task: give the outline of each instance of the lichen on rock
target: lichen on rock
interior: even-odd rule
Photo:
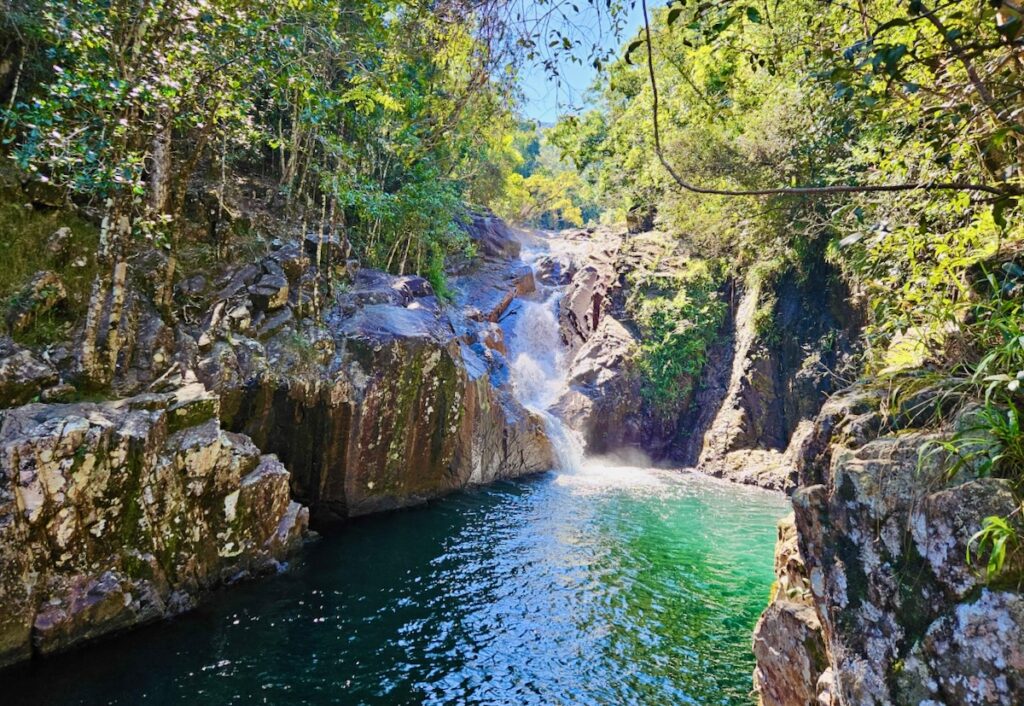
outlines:
[[[0,434],[0,666],[31,656],[61,651],[89,639],[177,613],[192,606],[217,585],[278,568],[300,545],[306,533],[308,512],[289,498],[289,474],[275,457],[263,455],[247,437],[223,432],[218,423],[216,401],[200,387],[175,394],[143,395],[114,402],[59,405],[32,404],[4,412]]]

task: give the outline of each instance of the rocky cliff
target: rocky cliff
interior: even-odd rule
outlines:
[[[935,416],[915,408],[913,413],[881,414],[880,393],[858,385],[829,400],[809,433],[794,442],[801,486],[793,498],[795,524],[780,532],[777,563],[780,587],[758,625],[753,646],[759,660],[755,680],[765,706],[925,704],[926,705],[1024,704],[1024,603],[1015,587],[993,583],[966,563],[967,543],[989,515],[1010,516],[1018,506],[1008,480],[981,477],[967,465],[952,473],[944,453],[923,453],[929,441],[946,439],[969,424],[973,409],[962,410],[940,426],[923,422]]]
[[[74,362],[69,342],[30,347],[0,339],[0,425],[0,666],[188,609],[212,587],[277,567],[299,545],[309,518],[320,527],[359,515],[417,504],[465,486],[552,468],[553,452],[541,420],[518,404],[512,392],[498,320],[514,299],[533,290],[532,271],[519,260],[517,234],[492,217],[480,213],[467,227],[479,253],[456,264],[451,304],[445,305],[426,279],[359,268],[345,259],[341,243],[316,233],[298,242],[272,241],[261,259],[184,277],[175,287],[172,316],[157,306],[144,272],[138,271],[119,324],[122,341],[109,403],[59,403],[82,394],[74,386]]]
[[[565,234],[563,246],[539,267],[542,276],[568,284],[561,313],[562,334],[571,355],[569,388],[560,405],[563,416],[582,433],[591,452],[604,453],[626,448],[638,448],[658,459],[698,468],[713,475],[770,488],[792,491],[797,479],[795,460],[785,453],[791,439],[805,435],[822,404],[839,385],[836,376],[853,349],[861,319],[839,277],[818,257],[804,273],[786,267],[768,277],[752,275],[741,280],[725,279],[716,297],[727,305],[727,315],[709,343],[704,366],[698,374],[677,380],[682,397],[672,411],[659,413],[645,398],[635,362],[644,335],[628,310],[627,299],[648,297],[644,282],[669,282],[646,287],[658,295],[671,286],[671,275],[703,259],[688,250],[686,243],[654,232],[628,233],[620,229],[604,228]]]
[[[307,509],[289,498],[288,472],[274,456],[262,454],[249,438],[223,431],[217,419],[218,400],[199,385],[189,385],[172,394],[147,394],[115,402],[58,405],[30,404],[0,414],[0,667],[37,654],[51,654],[96,637],[190,609],[210,588],[274,569],[298,548],[306,531]]]

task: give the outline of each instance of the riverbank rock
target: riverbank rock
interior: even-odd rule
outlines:
[[[829,400],[809,433],[794,441],[796,463],[803,485],[793,496],[798,545],[816,618],[820,625],[829,667],[821,676],[836,704],[874,706],[894,704],[1016,704],[1024,702],[1024,613],[1019,593],[997,584],[990,586],[983,572],[967,565],[968,542],[988,516],[1012,516],[1019,504],[1008,480],[976,476],[970,465],[951,475],[945,454],[921,450],[971,425],[972,409],[968,407],[943,426],[926,429],[905,429],[906,419],[879,413],[879,394],[859,385]],[[755,641],[759,687],[765,703],[805,703],[797,700],[770,701],[777,688],[799,693],[785,685],[797,682],[779,672],[778,654],[787,653],[800,663],[798,642],[812,622],[780,621],[779,596],[762,618]],[[791,540],[780,535],[779,554]]]
[[[37,654],[52,654],[96,637],[187,610],[215,586],[274,569],[299,547],[306,532],[307,510],[289,499],[289,474],[275,457],[262,454],[248,437],[223,431],[218,423],[218,399],[195,384],[175,394],[147,395],[102,404],[30,405],[5,411],[0,426],[0,666]]]
[[[196,332],[206,342],[188,366],[222,400],[220,416],[226,428],[249,435],[262,450],[277,454],[290,471],[293,496],[310,507],[314,523],[329,524],[357,516],[419,504],[469,485],[546,470],[553,466],[553,452],[541,419],[521,406],[512,394],[501,340],[495,337],[496,324],[514,299],[534,291],[533,271],[508,253],[519,253],[513,231],[499,221],[484,218],[477,226],[485,255],[461,264],[449,281],[455,300],[445,307],[426,279],[361,269],[351,273],[347,286],[329,288],[312,263],[299,279],[317,285],[319,317],[311,316],[294,286],[276,316],[289,315],[268,331],[269,317],[253,333],[226,316]],[[225,310],[249,309],[247,289],[238,288],[226,299]]]
[[[754,632],[753,649],[757,662],[754,674],[754,684],[761,706],[832,706],[831,694],[823,677],[829,666],[820,622],[815,611],[805,565],[798,546],[794,516],[790,515],[779,522],[775,559],[776,582],[769,605],[760,618]]]

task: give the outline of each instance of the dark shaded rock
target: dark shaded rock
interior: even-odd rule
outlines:
[[[293,322],[294,317],[290,309],[286,308],[282,310],[271,314],[266,317],[260,325],[259,330],[259,338],[265,339],[270,337],[281,331],[284,327]]]
[[[216,297],[219,300],[226,300],[236,296],[254,284],[261,275],[262,269],[259,265],[251,264],[243,267],[232,273],[229,278],[223,285]]]
[[[320,259],[319,266],[324,270],[335,266],[344,264],[344,246],[337,234],[327,234],[309,233],[304,237],[303,247],[306,254],[314,265],[317,264],[317,252],[320,251]]]
[[[248,288],[249,295],[254,305],[258,310],[267,311],[273,311],[288,305],[289,286],[287,278],[282,274],[273,273],[260,276],[256,283]]]
[[[182,280],[174,286],[175,295],[181,297],[192,297],[199,296],[204,293],[208,285],[207,280],[203,275],[198,274]]]
[[[628,210],[626,216],[626,220],[628,232],[632,234],[637,234],[652,231],[655,225],[655,218],[657,214],[656,208],[652,205],[635,205]]]

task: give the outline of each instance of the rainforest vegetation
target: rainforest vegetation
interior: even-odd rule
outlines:
[[[621,36],[627,6],[611,3],[386,0],[339,2],[324,0],[5,0],[0,31],[0,87],[5,189],[2,293],[13,307],[27,275],[42,268],[60,269],[75,295],[66,320],[41,319],[17,336],[32,342],[65,335],[72,318],[86,320],[80,354],[82,378],[98,389],[109,381],[118,350],[116,325],[131,267],[150,271],[157,301],[167,301],[174,282],[205,263],[240,257],[279,227],[341,240],[350,259],[396,273],[423,273],[443,294],[446,259],[471,247],[458,226],[470,209],[489,208],[514,223],[549,229],[623,222],[630,211],[655,214],[657,228],[704,258],[695,271],[677,272],[671,285],[629,305],[647,340],[637,359],[655,400],[669,405],[680,376],[697,371],[724,315],[722,283],[805,273],[822,257],[839,269],[868,313],[861,373],[891,389],[893,401],[927,388],[959,402],[980,402],[978,422],[945,450],[985,461],[970,468],[1024,482],[1020,413],[1024,410],[1024,218],[1024,20],[1017,0],[673,1],[642,10],[647,21],[636,36]],[[523,70],[558,72],[560,62],[587,62],[599,69],[587,107],[544,127],[522,119],[515,82]],[[991,570],[1024,569],[1024,548],[1011,520],[991,518],[979,540],[996,546]],[[82,257],[61,265],[35,243],[59,224],[68,226]],[[251,202],[252,213],[231,213],[241,194]]]

